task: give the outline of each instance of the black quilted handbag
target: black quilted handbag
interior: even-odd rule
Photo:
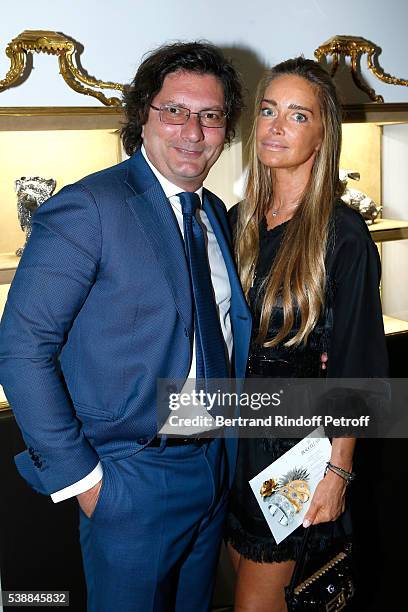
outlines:
[[[320,568],[306,578],[302,578],[307,554],[307,544],[312,526],[305,530],[300,552],[294,570],[290,584],[284,589],[288,612],[335,612],[341,610],[347,610],[348,605],[354,594],[354,585],[352,571],[351,544],[346,544],[342,549],[332,554]]]

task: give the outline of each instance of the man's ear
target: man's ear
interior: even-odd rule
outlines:
[[[144,125],[142,127],[141,136],[142,140],[144,137]]]

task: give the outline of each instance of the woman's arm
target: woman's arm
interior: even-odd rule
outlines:
[[[318,483],[309,508],[304,518],[303,526],[307,527],[312,524],[316,524],[335,520],[341,515],[345,508],[345,494],[347,482],[343,477],[332,471],[328,470],[325,477]],[[332,451],[330,459],[330,463],[347,471],[348,473],[352,471],[353,454],[356,441],[356,438],[334,438],[332,442]]]
[[[327,273],[334,286],[333,311],[333,327],[329,349],[325,362],[328,377],[345,379],[350,378],[363,378],[386,377],[388,373],[388,362],[383,325],[379,289],[381,268],[377,249],[372,241],[364,221],[354,212],[340,207],[337,213],[336,224],[336,240],[327,262]],[[308,511],[305,516],[304,525],[336,520],[344,510],[347,481],[340,475],[329,470],[317,486]],[[352,472],[353,456],[356,440],[353,436],[345,438],[333,438],[330,462],[348,472]],[[339,417],[342,409],[341,399],[338,404]]]

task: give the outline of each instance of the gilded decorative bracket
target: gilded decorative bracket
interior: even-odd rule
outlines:
[[[73,57],[77,49],[75,42],[56,32],[48,31],[27,30],[23,32],[9,43],[6,48],[6,54],[10,60],[10,67],[4,79],[0,81],[0,92],[16,84],[23,75],[26,68],[28,54],[35,52],[58,56],[60,73],[70,88],[81,94],[93,96],[107,106],[121,106],[121,100],[116,97],[106,97],[99,89],[109,89],[123,92],[124,86],[118,83],[101,81],[89,76],[74,64]]]
[[[357,87],[366,93],[373,102],[383,103],[384,99],[381,95],[377,95],[374,90],[363,83],[358,74],[358,64],[362,54],[367,54],[367,64],[370,71],[380,80],[388,84],[408,86],[408,80],[398,78],[385,73],[381,68],[377,68],[376,63],[378,56],[381,52],[381,48],[367,40],[361,37],[346,36],[338,35],[333,37],[320,46],[315,51],[315,57],[319,62],[323,55],[333,57],[331,76],[333,77],[338,68],[341,57],[349,56],[351,59],[351,72],[353,80]]]

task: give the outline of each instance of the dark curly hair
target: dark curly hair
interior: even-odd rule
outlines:
[[[241,79],[234,67],[226,59],[220,50],[213,43],[201,42],[195,42],[166,44],[151,52],[141,64],[131,84],[126,86],[123,96],[124,108],[127,121],[121,131],[121,135],[125,151],[130,156],[142,143],[142,126],[147,122],[151,102],[160,91],[166,76],[177,71],[183,71],[196,72],[202,74],[212,74],[220,80],[223,86],[225,99],[225,110],[227,114],[226,137],[226,143],[229,144],[234,137],[236,124],[244,105]]]

